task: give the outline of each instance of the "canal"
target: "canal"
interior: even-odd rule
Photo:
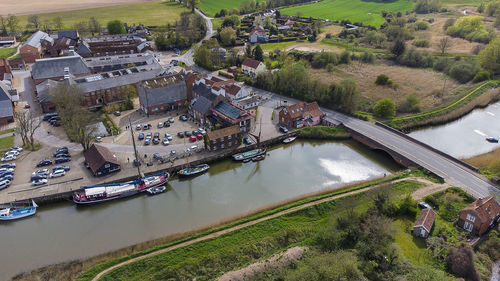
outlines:
[[[141,242],[176,233],[181,233],[250,212],[297,197],[343,186],[353,182],[381,177],[401,168],[385,154],[372,151],[356,142],[297,142],[290,145],[276,147],[268,152],[268,157],[263,161],[255,163],[237,163],[230,161],[224,161],[214,164],[208,173],[190,180],[173,180],[170,184],[171,188],[168,192],[155,196],[140,195],[136,197],[93,206],[76,206],[69,202],[40,207],[37,214],[33,217],[0,225],[0,249],[2,253],[0,257],[0,279],[7,279],[18,273],[46,265],[92,256]]]
[[[500,103],[494,103],[483,109],[477,109],[465,116],[453,122],[444,125],[432,127],[412,132],[410,136],[446,153],[458,158],[467,158],[489,152],[500,147],[498,143],[490,143],[485,140],[486,137],[491,136],[498,138],[500,137]]]

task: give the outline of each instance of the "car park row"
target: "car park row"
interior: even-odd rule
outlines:
[[[11,183],[14,178],[14,172],[16,165],[15,163],[3,163],[5,164],[0,164],[0,190],[9,187]],[[22,148],[15,146],[8,151],[7,151],[1,159],[2,162],[7,162],[15,160],[17,157],[23,150]]]
[[[37,186],[47,184],[49,178],[63,177],[70,169],[70,166],[61,165],[57,165],[52,167],[52,173],[47,168],[38,170],[32,173],[31,178],[31,182],[33,186]],[[71,161],[71,156],[67,147],[59,147],[53,154],[55,160],[46,159],[38,162],[36,166],[39,167],[49,166],[53,164],[58,164],[67,162]]]

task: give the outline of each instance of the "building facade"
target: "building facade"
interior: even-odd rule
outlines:
[[[258,74],[266,71],[266,69],[265,65],[261,62],[257,60],[251,58],[247,58],[243,61],[242,66],[242,73],[243,73],[253,78],[257,77]]]
[[[313,126],[320,125],[325,114],[321,110],[316,102],[311,103],[307,104],[303,102],[300,102],[296,104],[284,107],[279,113],[279,124],[291,128],[300,128],[306,126]]]
[[[421,211],[414,226],[412,230],[413,235],[418,237],[427,238],[431,232],[433,227],[436,216],[436,215],[435,211],[430,208],[426,208]]]
[[[94,176],[104,176],[112,173],[119,172],[121,168],[120,164],[116,156],[107,148],[101,145],[93,144],[88,150],[84,152],[85,161],[86,165],[91,171]]]
[[[242,134],[240,130],[239,126],[230,126],[232,127],[223,128],[218,130],[207,132],[207,139],[205,144],[207,149],[211,151],[215,151],[220,150],[231,148],[237,148],[241,143]]]
[[[457,224],[460,227],[474,235],[479,236],[483,234],[489,230],[493,225],[497,223],[500,218],[500,207],[499,203],[495,201],[494,197],[488,197],[486,198],[480,198],[475,201],[463,209],[459,213],[459,218]]]

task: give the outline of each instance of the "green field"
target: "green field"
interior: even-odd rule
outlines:
[[[11,56],[15,53],[16,53],[16,49],[14,48],[0,48],[0,58],[7,58]]]
[[[245,2],[249,2],[246,0],[200,0],[200,9],[205,13],[210,16],[213,16],[222,9],[230,9],[240,7],[241,4]]]
[[[0,151],[5,151],[7,150],[14,145],[14,136],[8,136],[6,137],[0,138]]]
[[[303,17],[309,17],[333,20],[349,20],[352,22],[362,22],[363,24],[378,27],[384,22],[384,20],[381,15],[382,10],[397,12],[411,11],[413,8],[413,2],[406,0],[380,1],[376,0],[368,1],[358,0],[325,0],[317,3],[293,7],[282,9],[280,13],[288,15],[295,15],[300,12]]]
[[[118,19],[130,25],[134,23],[136,24],[140,23],[152,26],[166,25],[168,23],[173,23],[180,19],[180,13],[189,10],[176,2],[164,1],[157,1],[153,2],[145,2],[143,3],[115,6],[79,10],[40,14],[42,23],[46,19],[51,20],[57,17],[62,17],[64,26],[66,29],[70,28],[76,23],[83,21],[88,21],[90,17],[95,17],[104,27],[108,21]],[[20,27],[26,26],[28,16],[20,16]]]

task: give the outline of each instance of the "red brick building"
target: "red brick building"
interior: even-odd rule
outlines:
[[[143,112],[147,114],[158,113],[172,110],[183,107],[188,103],[188,97],[187,82],[182,74],[177,74],[173,75],[169,75],[143,81],[137,84],[137,88],[139,97],[140,107]]]
[[[235,125],[237,126],[233,126],[213,131],[207,132],[208,139],[206,144],[206,148],[211,151],[215,151],[223,149],[231,148],[235,148],[239,146],[241,137],[241,132],[239,126]]]
[[[307,104],[303,102],[300,102],[294,105],[287,106],[279,112],[279,124],[291,128],[299,128],[305,126],[313,126],[321,124],[322,119],[325,115],[321,110],[317,102]]]
[[[460,211],[459,215],[458,226],[469,232],[474,235],[478,236],[483,234],[488,231],[488,229],[496,223],[497,223],[500,217],[500,206],[493,197],[488,197],[486,198],[480,198],[475,201]]]
[[[151,49],[148,43],[143,39],[132,34],[118,34],[114,35],[103,35],[91,37],[83,37],[77,51],[82,57],[105,56],[111,55],[128,54],[141,53]]]
[[[44,47],[50,46],[54,43],[54,39],[50,37],[46,32],[38,31],[32,34],[32,35],[19,49],[21,57],[26,63],[34,63],[36,59],[42,58],[45,51]]]

